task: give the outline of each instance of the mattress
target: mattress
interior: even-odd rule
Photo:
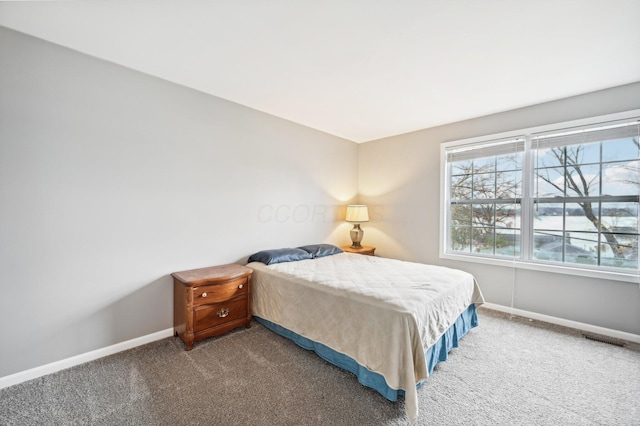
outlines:
[[[425,355],[455,323],[471,304],[479,305],[485,301],[473,276],[465,272],[448,268],[349,253],[342,253],[326,257],[267,265],[255,262],[248,264],[254,271],[252,282],[252,314],[355,360],[360,366],[383,377],[390,389],[404,390],[407,414],[412,419],[417,418],[417,396],[416,385],[428,377],[429,370]]]

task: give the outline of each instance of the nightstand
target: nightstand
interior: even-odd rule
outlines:
[[[173,273],[174,283],[174,333],[184,341],[186,350],[191,350],[194,342],[202,340],[209,337],[221,335],[241,326],[250,327],[251,316],[250,305],[251,290],[250,285],[252,269],[236,264],[224,265],[178,272]]]
[[[368,246],[363,246],[360,248],[353,248],[349,246],[341,246],[340,248],[346,252],[361,254],[365,255],[374,256],[374,254],[376,247]]]

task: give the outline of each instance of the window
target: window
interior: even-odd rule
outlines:
[[[519,255],[522,179],[522,157],[524,146],[524,138],[501,141],[494,141],[464,149],[452,150],[448,153],[450,202],[449,209],[450,250],[454,252],[471,253],[511,257]]]
[[[638,238],[640,187],[640,117],[569,127],[558,126],[535,129],[500,138],[487,138],[443,144],[443,175],[446,185],[443,200],[443,255],[463,256],[475,260],[499,259],[539,265],[549,265],[638,275]]]

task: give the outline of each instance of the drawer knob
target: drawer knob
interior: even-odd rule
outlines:
[[[201,297],[204,297],[202,298],[207,297],[207,293],[205,292],[203,293],[202,293]]]
[[[237,287],[240,289],[244,288],[243,287],[243,285],[241,284]]]
[[[223,318],[229,315],[229,309],[227,308],[223,308],[217,313],[218,317]]]

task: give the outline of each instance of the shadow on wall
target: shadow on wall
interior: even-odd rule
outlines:
[[[142,336],[173,327],[173,279],[170,273],[155,280],[120,299],[105,308],[109,313],[112,332],[119,342]]]
[[[364,232],[363,245],[376,246],[376,255],[408,261],[424,263],[426,259],[425,250],[419,249],[424,241],[438,238],[438,229],[429,232],[427,236],[417,236],[412,224],[421,221],[423,210],[428,207],[423,203],[406,204],[400,208],[390,208],[388,204],[363,201],[363,204],[368,205],[370,221],[361,225]]]
[[[94,347],[88,348],[83,348],[84,351],[102,348],[164,330],[173,326],[173,278],[168,274],[153,281],[89,314],[69,325],[69,334],[75,339],[95,342]],[[94,336],[97,332],[100,336]]]
[[[384,227],[381,223],[375,224],[368,223],[366,227],[363,226],[365,233],[362,243],[364,245],[376,247],[376,255],[378,256],[408,261],[413,261],[417,262],[416,256],[412,256],[410,252],[404,248],[402,243],[384,230]]]

